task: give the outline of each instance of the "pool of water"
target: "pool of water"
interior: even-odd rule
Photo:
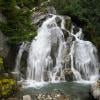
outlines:
[[[58,90],[62,92],[66,95],[70,95],[72,99],[73,100],[89,100],[89,93],[90,85],[86,84],[83,84],[71,82],[64,82],[60,83],[54,83],[50,84],[52,83],[48,84],[44,85],[46,86],[34,88],[32,87],[22,89],[18,94],[18,96],[22,97],[24,95],[28,95],[26,94],[32,95],[38,93],[45,93],[43,94],[54,92],[52,91]]]

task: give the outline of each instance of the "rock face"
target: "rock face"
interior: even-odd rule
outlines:
[[[40,25],[43,20],[45,20],[46,16],[43,12],[34,12],[34,14],[32,16],[32,24]]]
[[[100,80],[98,80],[98,81],[94,83],[91,87],[91,94],[95,100],[100,100]]]
[[[1,12],[0,15],[0,22],[6,23],[7,22],[6,19],[2,14]]]
[[[9,51],[9,48],[7,44],[6,45],[7,37],[6,38],[0,30],[0,56],[5,58],[7,55]]]
[[[4,35],[0,30],[0,56],[4,58],[6,57],[9,51],[9,48],[7,44],[6,45],[7,37],[5,36]],[[6,19],[0,12],[0,22],[5,23],[6,23]]]
[[[4,64],[6,72],[10,72],[14,69],[16,56],[18,51],[18,47],[14,46],[13,46],[9,48],[9,52],[8,53],[4,59]]]

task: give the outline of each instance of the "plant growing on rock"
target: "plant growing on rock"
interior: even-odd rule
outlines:
[[[8,78],[0,77],[0,98],[8,98],[11,94],[13,96],[17,91],[18,90],[17,83],[14,79]]]

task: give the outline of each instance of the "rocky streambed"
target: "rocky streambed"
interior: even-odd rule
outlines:
[[[43,87],[39,87],[39,86],[35,88],[33,88],[31,87],[22,89],[17,95],[18,100],[89,100],[89,97],[90,85],[82,84],[80,84],[72,82],[63,82],[59,83],[55,83],[51,84],[52,83],[44,85]]]

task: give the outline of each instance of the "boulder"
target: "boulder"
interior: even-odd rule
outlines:
[[[65,80],[68,81],[73,81],[73,77],[74,75],[71,69],[69,68],[65,68],[64,71]]]
[[[23,98],[23,100],[32,100],[32,99],[30,95],[24,95]]]
[[[100,80],[96,81],[91,87],[91,94],[95,100],[100,100]]]
[[[3,98],[7,98],[11,96],[13,97],[16,93],[18,90],[18,88],[16,80],[13,79],[9,77],[2,77],[4,76],[0,77],[0,98],[2,99]]]
[[[61,26],[61,19],[58,17],[55,18],[55,19],[58,26],[61,27],[60,24]]]
[[[71,17],[67,16],[65,16],[65,28],[70,31],[72,26],[72,22]]]
[[[40,21],[45,20],[46,16],[47,15],[42,12],[34,12],[32,16],[32,24],[38,24],[36,25],[40,24]]]
[[[52,14],[56,14],[57,13],[54,7],[50,6],[47,7],[47,12]]]

